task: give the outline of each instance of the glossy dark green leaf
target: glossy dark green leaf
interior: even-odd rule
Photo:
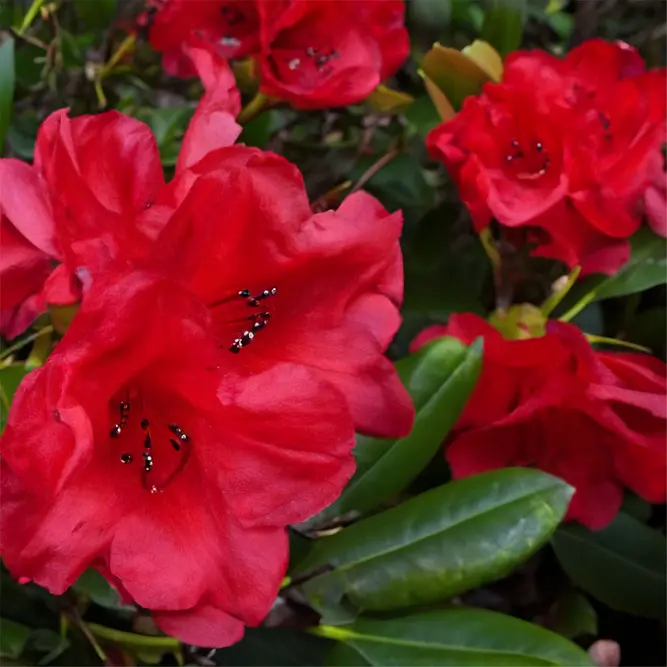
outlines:
[[[0,156],[4,151],[4,145],[10,122],[13,103],[15,78],[14,61],[14,40],[7,35],[4,39],[0,34],[0,78]]]
[[[644,525],[631,516],[621,512],[611,525],[599,531],[592,532],[582,526],[574,524],[561,527],[553,537],[552,544],[561,565],[575,584],[612,608],[641,616],[656,618],[665,618],[666,598],[666,571],[667,567],[665,539],[662,534]]]
[[[494,46],[503,57],[520,47],[521,43],[526,13],[527,0],[487,0],[484,22],[482,27],[481,38]]]
[[[329,537],[317,540],[311,553],[297,566],[295,576],[330,568],[303,584],[303,591],[313,606],[326,615],[327,623],[353,617],[356,610],[387,610],[441,601],[507,574],[548,540],[566,511],[573,489],[561,480],[536,470],[524,469],[504,469],[470,477],[447,484],[413,498],[394,508],[354,524]]]
[[[417,353],[398,362],[397,369],[413,400],[416,411],[414,427],[408,436],[392,441],[369,438],[360,438],[355,449],[357,471],[337,502],[327,511],[327,515],[344,514],[351,511],[366,512],[388,500],[407,487],[417,476],[441,446],[444,439],[456,421],[475,385],[481,369],[482,357],[482,340],[478,340],[468,348],[455,338],[443,338],[431,343]]]
[[[444,610],[417,614],[386,620],[360,618],[352,624],[341,627],[325,627],[318,629],[321,634],[338,640],[361,655],[365,664],[381,667],[391,665],[476,667],[507,666],[545,666],[549,665],[580,666],[593,664],[583,650],[562,637],[543,628],[512,617],[481,609],[451,608]],[[327,662],[331,665],[351,665],[351,654],[334,651]],[[337,661],[336,656],[343,656],[343,661]]]
[[[30,628],[24,625],[5,618],[0,618],[0,656],[16,659],[21,655],[31,632]]]
[[[40,657],[36,664],[39,666],[49,664],[64,653],[70,645],[68,639],[55,631],[43,628],[39,628],[32,631],[27,641],[25,650],[27,655],[39,655]]]

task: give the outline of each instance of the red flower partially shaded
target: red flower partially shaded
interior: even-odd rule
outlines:
[[[229,354],[231,365],[218,366],[219,351],[210,334],[210,317],[205,307],[180,286],[150,274],[137,272],[94,284],[61,344],[43,367],[28,375],[17,393],[2,444],[0,554],[14,576],[31,579],[57,594],[63,593],[90,564],[98,568],[130,600],[152,610],[157,625],[194,645],[221,646],[238,641],[245,625],[257,625],[271,608],[287,565],[286,523],[302,521],[334,499],[353,470],[353,429],[343,394],[302,366],[277,362],[262,372],[247,367]]]
[[[149,28],[149,39],[152,46],[163,53],[163,66],[171,75],[193,76],[195,72],[188,57],[188,46],[198,45],[209,50],[221,59],[251,56],[255,59],[260,79],[260,89],[264,94],[287,101],[295,107],[304,109],[342,106],[362,101],[385,79],[395,73],[409,53],[408,35],[404,25],[404,0],[256,0],[238,1],[230,0],[164,0],[155,4]]]
[[[145,254],[173,209],[147,211],[166,185],[154,136],[145,124],[115,112],[69,119],[66,109],[50,114],[38,132],[33,167],[16,159],[0,159],[0,334],[10,339],[23,332],[48,305],[69,305],[81,300],[82,284],[110,264]],[[213,66],[208,51],[191,48],[189,54],[207,89],[199,103],[184,138],[176,169],[178,175],[210,151],[234,143],[242,128],[234,120],[240,109],[240,100],[231,71],[227,67]]]
[[[428,327],[413,342],[414,349],[439,336],[451,335],[468,344],[481,335],[485,343],[482,374],[464,411],[446,444],[446,457],[456,478],[508,466],[532,466],[561,477],[577,489],[566,516],[593,529],[601,528],[612,521],[621,506],[623,487],[628,487],[650,502],[664,502],[666,497],[667,366],[658,359],[641,354],[596,352],[574,325],[555,322],[549,324],[543,337],[521,340],[506,340],[489,323],[472,314],[452,315],[447,326]]]
[[[481,96],[467,98],[460,113],[428,134],[427,143],[431,156],[444,162],[472,216],[476,229],[482,230],[495,218],[502,226],[538,228],[546,232],[546,239],[531,235],[539,242],[535,254],[561,260],[570,266],[581,265],[583,273],[597,272],[612,273],[630,257],[628,239],[640,226],[644,198],[649,188],[665,176],[661,149],[665,140],[666,86],[665,70],[645,72],[640,56],[626,44],[591,40],[570,52],[563,61],[541,51],[516,52],[508,56],[501,84],[485,84]]]

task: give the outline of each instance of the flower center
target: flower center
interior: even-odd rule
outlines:
[[[543,143],[539,140],[528,146],[522,145],[517,139],[513,139],[510,143],[510,149],[505,156],[505,161],[512,169],[516,177],[522,180],[534,180],[546,174],[548,168],[550,163],[550,158],[546,152]]]
[[[124,449],[119,455],[120,462],[125,465],[132,465],[136,459],[142,460],[141,481],[143,487],[151,493],[160,493],[183,471],[191,452],[191,441],[187,433],[179,425],[172,423],[166,425],[156,423],[154,427],[148,418],[140,412],[135,416],[130,404],[130,393],[126,390],[126,399],[119,402],[118,407],[119,420],[110,428],[109,437],[114,440],[123,440]],[[142,402],[137,393],[136,405],[142,406]]]
[[[216,309],[224,305],[244,305],[244,308],[261,309],[249,315],[242,315],[239,311],[238,316],[226,321],[226,324],[235,325],[252,323],[246,328],[236,332],[236,336],[229,347],[229,351],[236,354],[249,345],[260,331],[266,328],[273,314],[263,307],[265,301],[276,295],[278,287],[274,287],[263,290],[253,296],[249,289],[244,289],[233,295],[215,302],[208,307],[212,309]]]

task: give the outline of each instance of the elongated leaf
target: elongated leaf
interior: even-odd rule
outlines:
[[[303,583],[303,590],[310,602],[329,619],[340,622],[353,617],[356,609],[385,610],[441,601],[505,575],[539,548],[550,536],[566,511],[573,489],[562,481],[539,471],[527,469],[504,469],[470,477],[447,484],[411,499],[395,508],[359,522],[331,536],[317,541],[312,551],[298,566],[295,574],[303,574],[327,568],[331,569]]]
[[[406,488],[417,476],[441,446],[444,439],[455,423],[475,385],[481,369],[482,357],[482,340],[478,340],[468,348],[454,338],[443,338],[428,345],[417,353],[397,363],[399,373],[413,400],[417,412],[414,426],[409,436],[391,442],[368,438],[359,439],[355,452],[358,464],[357,472],[338,500],[326,514],[343,514],[352,511],[367,512]]]
[[[494,46],[503,57],[520,47],[526,14],[527,0],[487,0],[487,6],[481,33],[481,38]]]
[[[640,230],[630,239],[631,247],[631,255],[629,261],[621,267],[611,276],[596,274],[579,281],[568,295],[563,306],[558,309],[559,315],[566,311],[570,314],[580,312],[585,306],[593,301],[636,293],[667,282],[667,241],[645,228]]]
[[[22,653],[31,631],[29,627],[5,618],[0,618],[0,656],[17,659]]]
[[[334,649],[327,662],[331,665],[354,665],[349,649],[353,649],[363,660],[357,663],[377,666],[392,665],[435,666],[525,666],[560,665],[575,666],[592,664],[585,651],[560,636],[540,627],[512,617],[480,609],[453,608],[439,611],[417,614],[389,620],[359,619],[350,625],[342,627],[321,627],[318,634],[340,640],[348,650]]]
[[[577,585],[612,608],[641,616],[665,619],[666,595],[666,571],[665,540],[663,536],[625,513],[620,513],[612,524],[603,530],[592,532],[579,525],[562,526],[553,537],[552,544],[560,563],[565,571]]]
[[[601,278],[595,290],[597,299],[603,299],[635,293],[667,282],[667,244],[664,238],[659,237],[648,229],[642,229],[631,238],[631,259],[612,276]]]
[[[0,155],[3,154],[5,141],[10,122],[13,101],[15,72],[14,71],[14,40],[10,37],[6,37],[0,44]]]

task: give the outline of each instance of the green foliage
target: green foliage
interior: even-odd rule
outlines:
[[[405,616],[388,620],[362,618],[347,626],[321,628],[322,634],[342,642],[351,650],[343,651],[337,646],[330,655],[327,664],[335,666],[368,664],[373,666],[396,665],[471,667],[484,666],[529,666],[565,665],[569,667],[593,664],[583,650],[557,635],[529,623],[493,612],[476,609],[454,608]]]
[[[11,37],[7,37],[0,44],[0,155],[2,155],[12,112],[12,106],[14,95],[14,84],[15,80],[14,67],[14,41]]]
[[[567,484],[542,472],[522,469],[505,469],[458,480],[413,498],[392,509],[357,523],[331,536],[317,541],[311,553],[299,563],[294,575],[326,570],[308,580],[302,587],[306,596],[328,622],[349,618],[356,610],[389,610],[442,601],[505,575],[546,542],[564,515],[573,491]]]
[[[552,541],[553,547],[561,564],[574,583],[612,608],[642,616],[665,619],[666,570],[667,566],[664,536],[641,523],[628,514],[620,513],[611,525],[597,532],[592,532],[579,525],[570,525],[559,528]]]
[[[456,339],[444,338],[430,344],[416,354],[399,361],[396,366],[401,379],[410,393],[416,409],[415,425],[408,436],[392,441],[360,436],[354,453],[358,464],[355,475],[343,492],[339,500],[323,513],[324,517],[355,511],[364,512],[371,510],[405,489],[429,462],[456,421],[474,387],[480,371],[482,347],[481,340],[467,348]]]
[[[480,37],[492,45],[504,56],[520,47],[522,39],[523,28],[526,14],[527,0],[487,0],[487,7]]]

